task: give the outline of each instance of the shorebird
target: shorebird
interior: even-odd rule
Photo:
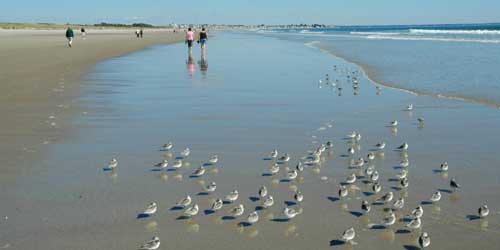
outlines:
[[[266,186],[261,186],[261,187],[258,192],[259,196],[262,198],[266,196],[267,196],[268,192]]]
[[[255,212],[250,213],[247,218],[247,222],[250,224],[254,224],[254,223],[258,222],[259,218],[259,215],[257,211],[253,211]]]
[[[155,236],[150,240],[145,243],[139,247],[139,250],[154,250],[158,249],[160,245],[160,241],[159,237]]]
[[[192,175],[198,177],[199,177],[205,174],[206,170],[201,164],[193,173]]]
[[[422,223],[420,218],[416,217],[418,218],[415,218],[409,222],[406,226],[407,227],[411,229],[412,230],[417,229],[421,227],[421,223]]]
[[[328,149],[332,149],[333,147],[333,142],[329,141],[327,141],[326,144],[326,148]]]
[[[302,191],[297,190],[295,194],[294,195],[294,200],[298,202],[299,203],[303,201],[304,197],[302,193],[300,192]]]
[[[165,159],[160,162],[154,165],[156,167],[162,168],[162,169],[167,167],[168,165],[168,161]]]
[[[374,170],[374,166],[368,166],[365,170],[365,175],[368,176],[372,175],[375,169]]]
[[[482,218],[483,218],[489,215],[489,211],[490,212],[488,207],[486,206],[488,205],[482,205],[478,210],[479,217]]]
[[[378,181],[379,177],[379,175],[378,171],[374,170],[372,174],[370,176],[370,180],[371,182],[375,182]]]
[[[351,184],[355,183],[357,178],[355,173],[353,173],[349,175],[346,179],[345,183],[350,184]]]
[[[375,154],[371,152],[367,155],[367,159],[371,161],[375,159]]]
[[[343,232],[341,239],[342,240],[346,242],[346,243],[355,244],[353,241],[353,240],[355,237],[355,232],[354,228],[350,227],[352,228],[350,228]]]
[[[425,120],[424,119],[423,117],[418,117],[417,120],[420,124],[423,124]]]
[[[295,217],[299,214],[299,212],[292,208],[286,207],[285,209],[284,207],[283,214],[285,215],[287,219],[291,219]]]
[[[143,212],[143,214],[150,216],[156,213],[157,209],[157,204],[154,202],[152,202],[152,204],[151,202]]]
[[[394,196],[393,192],[391,191],[388,192],[379,198],[378,200],[384,203],[386,203],[391,202]]]
[[[187,208],[184,212],[185,215],[189,217],[192,217],[197,215],[199,211],[199,206],[196,204],[195,204],[192,206]]]
[[[409,165],[409,160],[407,159],[402,159],[400,162],[400,167],[405,168],[407,168]]]
[[[428,233],[427,232],[423,232],[420,236],[418,240],[419,245],[422,250],[430,245],[430,237]]]
[[[403,208],[405,203],[404,198],[402,197],[400,198],[393,203],[393,209],[395,210],[399,210]]]
[[[351,163],[351,167],[358,168],[362,167],[363,166],[365,162],[363,158],[360,157],[359,159],[354,161]]]
[[[296,166],[296,170],[299,172],[303,172],[304,171],[304,167],[300,161]]]
[[[230,212],[231,216],[233,217],[237,217],[241,216],[244,212],[244,206],[241,204],[240,204],[237,206],[232,208]]]
[[[275,149],[273,150],[269,153],[269,157],[274,158],[276,158],[278,155],[278,151],[279,150]]]
[[[340,186],[338,193],[340,199],[341,198],[346,197],[348,194],[348,189],[344,186]]]
[[[440,201],[441,197],[441,193],[440,191],[436,191],[436,192],[432,194],[429,200],[433,203]]]
[[[371,206],[368,201],[364,200],[363,200],[361,205],[361,209],[366,213],[367,213],[371,210]]]
[[[374,146],[379,150],[383,150],[385,148],[386,144],[385,142],[381,142],[379,143],[378,143]]]
[[[278,164],[274,163],[271,167],[270,169],[270,173],[273,174],[275,174],[279,172],[280,168]]]
[[[173,148],[173,144],[172,142],[168,142],[168,143],[163,145],[162,148],[163,151],[168,151]]]
[[[281,157],[278,159],[282,162],[288,162],[290,159],[290,157],[288,153],[286,153]]]
[[[391,212],[390,211],[388,215],[384,217],[382,225],[383,224],[385,226],[392,226],[396,221],[396,217],[395,213]]]
[[[362,137],[363,136],[359,133],[356,133],[355,138],[353,138],[357,141],[360,141]]]
[[[392,121],[391,121],[389,126],[392,127],[397,127],[398,123],[398,121],[396,120]]]
[[[233,191],[229,193],[229,194],[224,197],[225,200],[231,202],[231,203],[237,200],[239,195],[238,192],[238,190],[233,190]]]
[[[216,211],[220,210],[223,206],[223,201],[221,199],[217,199],[212,203],[211,208],[212,211]]]
[[[407,178],[408,170],[404,169],[402,169],[400,173],[396,175],[396,178],[400,180],[405,179],[403,178]]]
[[[268,196],[263,200],[262,205],[264,208],[268,208],[272,206],[273,206],[274,202],[274,200],[272,196],[270,195]]]
[[[397,148],[398,150],[405,151],[408,149],[409,146],[406,142],[402,144],[398,147]]]
[[[406,188],[409,186],[409,182],[408,178],[404,177],[406,178],[402,178],[400,181],[400,183],[401,187]]]
[[[219,160],[219,159],[218,155],[214,155],[210,157],[209,162],[211,164],[216,164]]]
[[[413,104],[409,104],[406,108],[405,110],[408,111],[412,111],[413,109]]]
[[[192,200],[190,196],[188,195],[185,196],[185,197],[178,202],[177,202],[176,206],[183,207],[183,208],[188,206],[190,205]]]
[[[450,187],[453,188],[454,192],[455,191],[460,188],[460,186],[453,177],[450,181]]]
[[[297,178],[298,174],[299,173],[295,170],[292,170],[288,172],[287,175],[287,179],[289,180],[293,180]]]
[[[357,135],[357,132],[356,131],[352,131],[350,132],[345,136],[350,139],[355,139]]]
[[[422,206],[418,206],[418,207],[414,209],[411,213],[411,216],[414,218],[421,218],[423,215],[424,211]]]
[[[118,166],[118,162],[116,158],[113,158],[108,164],[108,168],[111,169],[113,169],[117,167]]]
[[[448,171],[448,163],[447,162],[443,162],[440,166],[440,170],[444,172],[444,171]]]
[[[184,158],[189,156],[191,151],[190,150],[187,146],[181,153],[181,156],[184,157]]]
[[[372,185],[372,190],[374,193],[378,193],[380,192],[382,188],[380,184],[376,182]]]
[[[181,168],[183,164],[182,160],[178,160],[176,161],[175,161],[173,165],[171,165],[172,168],[177,169]]]
[[[211,182],[210,184],[206,186],[205,190],[207,191],[205,192],[211,193],[215,191],[217,187],[215,182]]]

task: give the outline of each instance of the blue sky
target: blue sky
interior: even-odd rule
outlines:
[[[118,22],[123,23],[144,22],[156,24],[187,23],[272,24],[303,23],[318,23],[344,25],[381,24],[409,24],[454,23],[500,22],[500,0],[494,0],[319,0],[300,1],[290,0],[195,0],[179,1],[157,0],[91,0],[79,1],[57,0],[2,0],[0,12],[0,21],[33,22],[77,23]]]

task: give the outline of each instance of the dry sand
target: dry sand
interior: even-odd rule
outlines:
[[[72,48],[68,48],[64,30],[0,30],[0,88],[0,114],[2,118],[0,125],[0,156],[2,160],[0,171],[2,178],[8,180],[9,176],[27,170],[17,169],[16,163],[30,159],[38,151],[41,145],[56,141],[64,132],[63,117],[77,111],[72,108],[71,102],[78,94],[79,87],[81,83],[80,78],[90,66],[101,60],[139,50],[152,45],[173,43],[182,41],[184,35],[167,30],[146,30],[143,39],[136,38],[133,30],[87,30],[87,35],[85,39],[80,36],[80,32],[75,27],[75,39]]]

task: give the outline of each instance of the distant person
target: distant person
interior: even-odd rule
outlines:
[[[82,27],[80,31],[81,31],[81,35],[83,39],[84,39],[86,35],[86,31],[85,28]]]
[[[202,51],[204,51],[206,46],[206,43],[208,39],[208,35],[206,30],[204,29],[206,28],[202,28],[202,30],[199,34],[199,37],[198,42],[200,43]]]
[[[138,28],[135,32],[137,38],[139,38],[140,34],[140,32]]]
[[[143,29],[140,29],[139,33],[141,38],[143,38]]]
[[[185,43],[188,45],[188,49],[190,52],[193,44],[194,38],[194,35],[195,37],[193,30],[192,32],[192,28],[188,28],[188,31],[186,33],[186,39]]]
[[[68,41],[68,45],[71,49],[73,40],[74,36],[74,33],[72,29],[68,25],[66,32],[66,37]]]

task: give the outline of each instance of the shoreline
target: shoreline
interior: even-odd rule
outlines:
[[[0,63],[0,81],[2,82],[0,98],[0,113],[5,120],[0,127],[1,135],[0,154],[4,162],[2,169],[2,184],[7,185],[8,180],[15,181],[15,178],[8,178],[22,172],[37,170],[31,169],[19,169],[17,165],[24,165],[36,161],[39,151],[43,151],[43,146],[58,141],[67,134],[67,130],[72,129],[67,124],[70,117],[80,113],[74,101],[79,95],[80,87],[89,83],[82,78],[95,64],[101,61],[139,51],[151,46],[162,44],[170,44],[183,41],[183,34],[170,32],[166,30],[147,30],[143,39],[136,38],[132,30],[88,30],[86,38],[82,38],[76,30],[73,48],[67,48],[64,31],[58,30],[44,31],[36,30],[0,31],[0,56],[10,59]]]

